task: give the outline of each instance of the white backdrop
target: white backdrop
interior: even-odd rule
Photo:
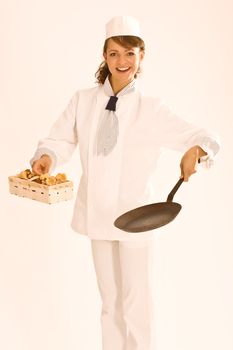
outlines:
[[[146,53],[141,80],[142,87],[147,94],[163,96],[179,115],[196,124],[216,131],[221,139],[221,149],[211,170],[200,169],[177,193],[176,200],[182,204],[182,211],[174,222],[156,232],[155,249],[155,271],[154,280],[156,293],[158,350],[233,350],[233,286],[232,163],[232,152],[233,15],[233,5],[231,0],[165,0],[137,2],[132,0],[111,2],[104,0],[96,2],[73,0],[12,0],[1,1],[0,16],[1,63],[0,68],[0,115],[1,119],[0,138],[1,145],[0,230],[0,348],[6,350],[64,350],[89,349],[101,350],[101,334],[100,321],[101,303],[94,272],[89,239],[72,231],[70,224],[74,200],[50,206],[8,194],[8,177],[28,168],[39,138],[46,136],[52,124],[64,109],[70,98],[77,89],[95,86],[94,74],[100,62],[106,22],[115,15],[132,15],[140,20],[146,44]],[[157,173],[157,190],[158,201],[165,200],[169,191],[178,179],[181,154],[164,150]],[[81,170],[78,147],[71,161],[55,171],[64,171],[73,182],[77,191]]]

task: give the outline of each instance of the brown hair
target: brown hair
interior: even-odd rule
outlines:
[[[116,43],[124,47],[124,48],[128,48],[139,47],[141,51],[145,51],[145,45],[144,41],[140,38],[136,36],[115,36],[110,38],[109,38],[105,41],[103,49],[103,53],[106,53],[109,39],[111,39]],[[96,83],[100,84],[104,84],[104,82],[108,75],[111,74],[105,61],[103,61],[100,65],[96,73],[95,72],[95,76],[97,79]],[[137,78],[137,74],[140,73],[140,67],[135,75],[135,78]]]

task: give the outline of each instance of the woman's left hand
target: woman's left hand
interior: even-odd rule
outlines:
[[[180,178],[183,178],[186,183],[192,174],[196,173],[196,169],[198,161],[199,158],[207,154],[201,147],[197,145],[198,146],[194,146],[187,151],[186,151],[181,160],[180,164],[181,174]]]

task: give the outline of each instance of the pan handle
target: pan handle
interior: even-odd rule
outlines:
[[[180,178],[169,194],[167,198],[167,202],[172,202],[173,200],[173,198],[175,194],[183,182],[185,180],[182,178]],[[200,157],[198,160],[198,163],[200,163]]]
[[[184,178],[180,178],[169,194],[167,198],[167,202],[172,202],[174,196],[177,191],[183,182],[184,180]]]

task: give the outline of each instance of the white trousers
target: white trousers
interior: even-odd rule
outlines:
[[[155,317],[153,297],[153,254],[154,248],[152,239],[145,241],[121,241],[91,240],[93,261],[99,290],[102,301],[101,323],[102,331],[102,350],[156,350],[155,335]]]

